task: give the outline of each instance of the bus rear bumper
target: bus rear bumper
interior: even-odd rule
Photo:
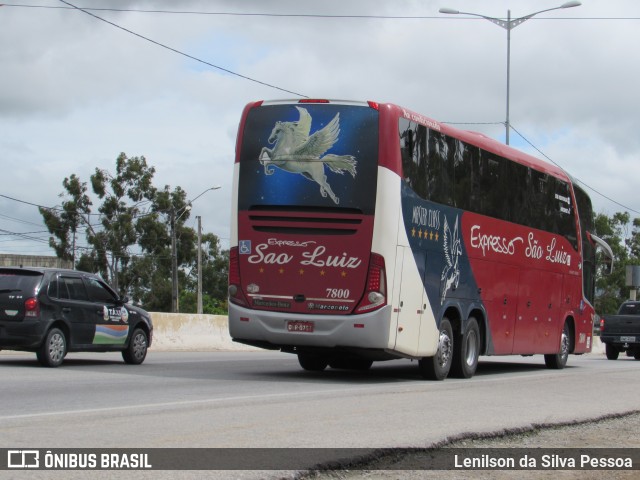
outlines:
[[[393,348],[393,341],[390,346],[390,330],[391,306],[388,305],[374,312],[358,315],[333,316],[315,315],[297,315],[280,312],[251,310],[230,303],[229,308],[229,332],[234,341],[262,347],[277,349],[295,346],[326,348],[353,348],[378,349],[384,350]]]

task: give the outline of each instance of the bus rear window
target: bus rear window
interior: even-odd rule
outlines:
[[[345,208],[371,215],[374,211],[378,154],[378,111],[366,106],[335,104],[295,104],[262,105],[249,111],[242,134],[240,163],[239,210],[245,210],[258,207],[274,207]]]

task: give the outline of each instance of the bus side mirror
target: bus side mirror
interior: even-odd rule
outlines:
[[[591,232],[587,232],[590,238],[595,244],[596,248],[600,248],[603,252],[605,257],[603,264],[603,274],[607,275],[611,274],[613,270],[613,253],[611,247],[603,240],[592,233]]]

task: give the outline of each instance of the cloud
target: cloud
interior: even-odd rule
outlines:
[[[57,204],[63,178],[75,172],[86,180],[96,167],[113,171],[117,154],[144,155],[156,169],[156,185],[182,186],[192,198],[213,184],[224,187],[199,199],[191,216],[202,215],[204,229],[228,239],[232,171],[237,127],[244,104],[254,100],[297,96],[210,67],[75,10],[4,7],[0,7],[0,132],[0,156],[5,194],[44,206]],[[482,19],[440,15],[437,10],[444,6],[501,17],[511,8],[514,17],[562,3],[556,2],[490,0],[479,5],[471,0],[393,1],[264,2],[255,0],[242,2],[168,1],[120,1],[116,6],[126,9],[292,14],[438,17],[415,19],[282,17],[94,11],[99,16],[154,41],[261,82],[308,96],[394,102],[441,121],[460,122],[459,128],[477,130],[503,141],[506,93],[506,31]],[[585,2],[582,7],[545,13],[512,30],[511,85],[511,124],[546,155],[595,189],[640,212],[635,186],[638,180],[634,166],[640,146],[637,88],[640,78],[635,49],[640,42],[637,20],[608,20],[604,17],[640,17],[637,2],[616,0],[609,2]],[[6,251],[52,253],[46,246],[24,241],[0,244]],[[614,212],[622,208],[592,192],[596,209]],[[41,220],[35,208],[19,206],[20,215],[37,225]],[[0,218],[4,230],[23,231],[20,223]],[[542,156],[512,132],[513,142],[536,156]],[[1,199],[0,212],[6,213],[16,208],[15,202]],[[91,6],[113,7],[111,2],[91,2]]]

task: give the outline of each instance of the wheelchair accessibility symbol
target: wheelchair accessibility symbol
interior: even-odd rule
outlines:
[[[250,254],[251,252],[251,241],[249,240],[243,240],[239,241],[239,253],[242,254]]]

